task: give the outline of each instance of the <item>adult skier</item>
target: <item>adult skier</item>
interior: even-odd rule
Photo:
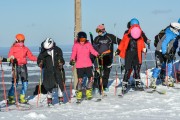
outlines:
[[[131,19],[127,24],[127,28],[128,28],[124,33],[124,34],[128,33],[129,30],[131,26],[135,24],[139,25],[139,21],[135,18]],[[148,46],[148,48],[150,48],[150,44],[151,40],[150,41],[142,30],[142,36],[144,40],[144,41]],[[119,55],[120,52],[118,48],[115,53],[115,55]],[[129,79],[132,72],[132,68],[130,73],[129,71],[129,77],[128,77]],[[138,70],[140,71],[141,67],[141,65],[140,63]],[[123,64],[122,67],[124,68]],[[135,76],[134,73],[133,76]]]
[[[53,104],[52,100],[53,94],[53,89],[56,88],[58,89],[58,98],[59,104],[62,104],[64,99],[63,98],[63,94],[65,81],[64,70],[63,66],[65,62],[63,56],[62,49],[57,46],[52,38],[46,38],[44,42],[43,41],[43,46],[44,50],[39,54],[37,62],[38,66],[42,68],[44,72],[43,77],[43,83],[45,90],[46,88],[47,94],[47,102],[48,106],[52,106]]]
[[[167,79],[165,84],[172,87],[173,85],[174,87],[174,79],[172,77],[173,62],[177,46],[177,40],[176,42],[177,37],[179,34],[180,28],[180,24],[176,22],[174,22],[170,24],[170,27],[167,27],[164,32],[166,32],[165,33],[157,43],[157,40],[155,44],[156,46],[155,55],[156,63],[156,67],[153,71],[151,79],[151,82],[149,87],[155,89],[156,87],[156,81],[159,75],[162,68],[165,69],[165,70],[167,74]]]
[[[123,94],[127,92],[128,84],[129,75],[131,71],[131,69],[133,69],[135,74],[134,76],[135,78],[135,89],[138,90],[143,90],[143,86],[142,86],[139,72],[139,65],[142,64],[142,52],[146,52],[146,48],[144,42],[144,38],[142,36],[142,31],[140,27],[137,23],[139,23],[139,21],[135,18],[130,21],[131,26],[128,31],[129,32],[125,33],[121,42],[118,47],[120,55],[119,53],[119,56],[124,59],[125,59],[125,71],[122,84],[122,92]]]
[[[19,101],[21,103],[27,103],[27,99],[26,101],[25,97],[28,86],[28,73],[26,63],[27,65],[27,58],[28,58],[32,61],[37,61],[37,57],[33,55],[29,48],[24,45],[25,37],[23,34],[17,34],[15,38],[17,38],[16,39],[9,51],[8,57],[10,57],[14,56],[15,59],[13,61],[13,72],[14,70],[12,81],[12,85],[8,93],[8,103],[10,104],[14,104],[15,102],[14,97],[15,93],[15,89],[14,88],[18,86],[19,79],[21,79],[22,84],[22,88],[20,92]],[[14,83],[15,81],[16,83],[16,84]]]
[[[88,82],[86,90],[86,95],[87,99],[91,99],[92,97],[92,92],[93,78],[92,67],[92,63],[90,58],[90,54],[92,54],[97,57],[98,56],[98,52],[96,52],[91,44],[87,39],[87,35],[86,33],[81,31],[77,35],[77,40],[75,44],[73,45],[72,52],[70,60],[70,65],[74,65],[75,61],[76,62],[76,66],[78,79],[78,82],[76,87],[77,91],[76,95],[77,101],[77,103],[81,102],[82,96],[82,81],[85,73],[88,78]]]
[[[109,51],[111,52],[107,54],[101,59],[99,59],[99,63],[102,67],[103,68],[102,75],[103,75],[102,78],[104,92],[108,92],[109,91],[108,86],[108,81],[110,73],[112,67],[113,59],[114,44],[119,44],[121,40],[122,39],[120,39],[114,35],[109,33],[105,30],[105,28],[104,24],[101,24],[97,26],[96,31],[98,34],[99,35],[95,37],[93,45],[96,51],[98,51],[99,54],[101,54],[107,51]],[[97,86],[99,85],[94,85]],[[103,66],[102,64],[103,62]],[[96,81],[95,83],[97,83]]]

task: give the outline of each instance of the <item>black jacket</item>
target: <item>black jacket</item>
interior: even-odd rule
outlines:
[[[121,40],[122,39],[120,39],[112,34],[107,33],[103,36],[97,35],[99,36],[95,37],[93,45],[96,51],[98,51],[99,55],[100,54],[105,51],[109,48],[109,50],[112,52],[108,55],[103,57],[103,59],[104,65],[108,65],[112,64],[113,60],[113,53],[114,49],[113,44],[119,44]],[[101,47],[102,46],[104,47]]]
[[[38,66],[42,59],[43,63],[43,84],[46,90],[49,91],[51,90],[59,84],[60,88],[63,91],[64,90],[63,83],[65,80],[65,76],[64,69],[59,69],[58,65],[58,61],[59,61],[64,64],[65,62],[63,56],[62,50],[58,47],[56,46],[53,48],[54,52],[54,65],[53,67],[52,56],[47,53],[47,50],[42,51],[39,55],[38,57],[37,64],[38,64]]]

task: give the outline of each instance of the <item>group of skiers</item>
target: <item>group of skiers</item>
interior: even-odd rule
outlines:
[[[129,86],[128,81],[133,70],[135,71],[133,76],[135,81],[134,86],[135,90],[144,90],[141,79],[140,74],[140,70],[142,62],[142,54],[147,52],[145,43],[149,46],[151,41],[147,38],[145,34],[141,28],[138,19],[134,18],[128,22],[127,27],[128,28],[125,32],[123,38],[121,39],[112,34],[108,33],[105,28],[104,24],[98,25],[96,29],[98,36],[94,39],[92,45],[87,39],[87,34],[82,31],[77,34],[77,39],[74,44],[72,49],[72,53],[70,59],[70,65],[75,66],[77,70],[77,75],[78,79],[77,84],[75,89],[77,90],[76,95],[77,101],[81,102],[83,94],[83,88],[82,86],[84,77],[87,77],[88,81],[86,87],[86,98],[89,100],[93,98],[92,94],[93,90],[99,90],[99,95],[104,95],[104,92],[108,92],[108,81],[113,61],[113,57],[117,55],[125,60],[125,70],[123,79],[122,84],[122,94],[126,93]],[[3,62],[8,62],[12,63],[12,85],[8,93],[8,103],[13,104],[18,101],[16,92],[16,88],[18,85],[20,78],[22,83],[22,88],[20,92],[19,101],[21,103],[27,103],[25,97],[28,85],[27,58],[33,61],[37,61],[38,66],[43,70],[43,84],[47,92],[47,102],[49,106],[53,104],[52,100],[53,88],[58,88],[58,99],[60,104],[63,103],[63,95],[65,83],[65,71],[63,67],[65,63],[62,50],[56,44],[52,38],[47,38],[42,42],[41,46],[41,50],[38,57],[34,56],[30,50],[24,44],[25,40],[25,36],[22,34],[17,34],[16,39],[9,51],[8,58],[0,57],[0,65]],[[156,65],[151,78],[150,88],[156,89],[156,81],[159,76],[168,76],[168,79],[164,81],[165,85],[173,87],[175,81],[172,75],[173,64],[175,57],[176,50],[178,47],[178,42],[180,34],[180,18],[179,21],[172,23],[158,34],[155,38],[154,47],[155,45],[155,57]],[[114,53],[114,44],[119,45],[117,49]],[[180,49],[177,54],[180,56]]]

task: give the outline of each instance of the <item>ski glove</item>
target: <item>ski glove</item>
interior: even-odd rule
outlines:
[[[11,57],[7,58],[7,62],[9,62],[13,61],[14,57],[15,56],[9,56]]]
[[[42,59],[38,65],[41,69],[43,65],[43,60]]]
[[[164,58],[166,58],[168,60],[172,59],[171,58],[169,54],[167,52],[165,55],[164,53]]]
[[[74,66],[75,62],[76,61],[72,60],[68,63],[72,66]]]
[[[116,56],[120,54],[120,50],[118,49],[117,49],[114,54],[114,56]]]
[[[143,48],[143,52],[146,53],[147,53],[147,49],[145,48]]]

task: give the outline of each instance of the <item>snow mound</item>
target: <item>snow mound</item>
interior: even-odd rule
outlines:
[[[27,115],[24,115],[25,118],[30,118],[39,120],[40,119],[46,119],[47,117],[43,114],[39,114],[35,112],[32,112]]]

